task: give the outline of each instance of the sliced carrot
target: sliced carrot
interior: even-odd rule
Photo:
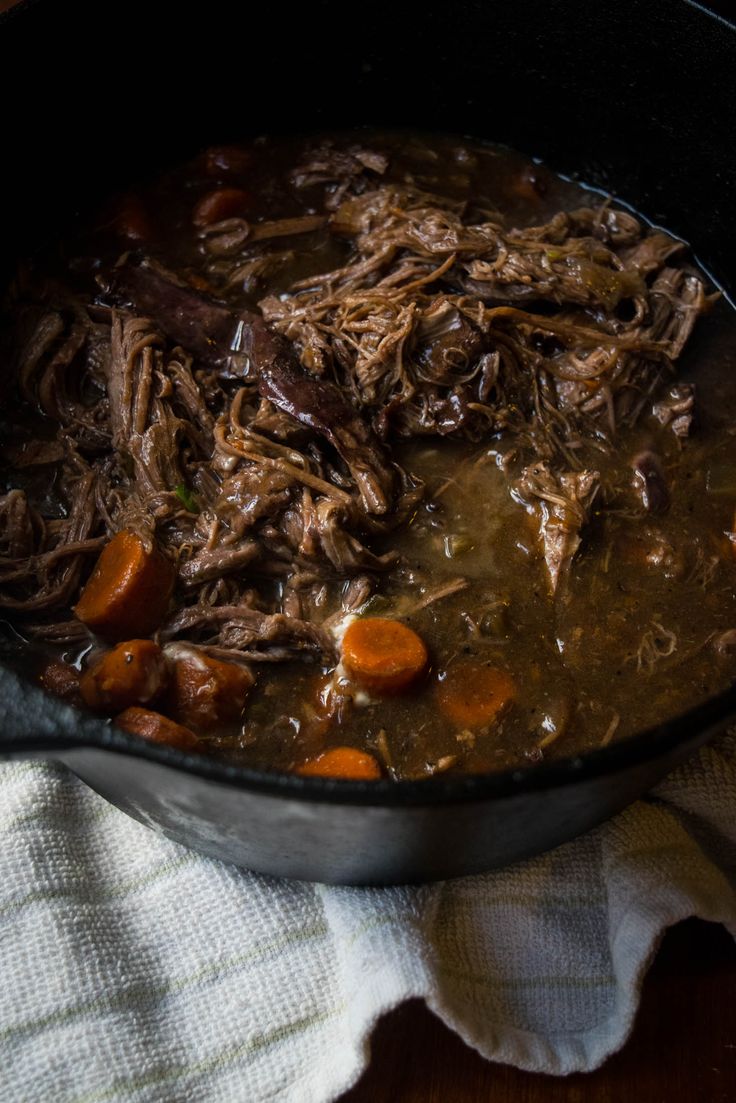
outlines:
[[[74,704],[81,704],[80,691],[80,674],[77,669],[60,660],[50,660],[39,674],[39,682],[45,690],[62,699]]]
[[[193,732],[162,714],[137,706],[132,706],[120,713],[115,720],[116,725],[122,729],[152,742],[165,744],[186,751],[201,751],[203,747],[201,742]]]
[[[115,535],[103,549],[74,610],[78,619],[99,635],[112,640],[118,640],[148,636],[158,628],[167,610],[174,583],[174,567],[156,547],[147,547],[141,537],[129,530],[123,530]]]
[[[443,714],[460,729],[472,729],[486,726],[498,719],[516,697],[516,686],[514,680],[505,670],[476,661],[461,661],[451,666],[439,684],[437,694],[439,706]]]
[[[231,188],[220,188],[208,193],[200,199],[193,210],[192,219],[196,226],[207,226],[231,218],[245,216],[252,205],[252,196],[243,189]]]
[[[166,678],[166,664],[160,647],[149,639],[135,639],[120,644],[100,657],[82,676],[80,686],[82,696],[88,707],[99,711],[114,712],[122,710],[132,705],[145,705],[155,699],[164,687]]]
[[[350,747],[337,747],[326,751],[300,765],[295,772],[303,776],[334,778],[340,778],[348,780],[377,780],[382,776],[378,762],[372,755]]]
[[[406,689],[418,680],[426,669],[428,662],[427,648],[421,638],[411,629],[399,621],[378,617],[358,619],[350,623],[344,634],[342,645],[342,659],[344,667],[349,676],[366,689],[378,693],[393,693]]]
[[[193,650],[174,645],[167,654],[174,657],[168,696],[169,711],[176,720],[198,730],[207,731],[229,721],[238,720],[243,710],[247,696],[254,682],[254,677],[248,669],[238,664],[220,661]]]

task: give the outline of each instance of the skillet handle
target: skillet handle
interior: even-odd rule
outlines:
[[[0,666],[0,759],[62,758],[64,750],[99,742],[100,721],[93,717],[86,717],[62,701],[48,695],[37,686],[31,684],[6,667]]]

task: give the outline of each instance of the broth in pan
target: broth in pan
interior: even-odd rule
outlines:
[[[731,684],[736,668],[736,330],[732,314],[681,242],[611,201],[511,151],[454,137],[365,132],[217,147],[110,203],[18,269],[5,309],[0,518],[0,604],[5,626],[3,657],[67,700],[105,716],[139,736],[242,764],[322,776],[399,779],[502,769],[597,748],[673,716]]]

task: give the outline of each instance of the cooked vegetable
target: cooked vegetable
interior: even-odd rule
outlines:
[[[165,744],[186,752],[201,752],[206,748],[192,731],[161,714],[138,706],[131,706],[115,717],[115,724],[122,729],[152,742]]]
[[[180,645],[170,645],[166,652],[171,668],[170,686],[167,698],[168,709],[176,720],[199,731],[210,731],[221,725],[238,719],[242,713],[249,692],[254,682],[253,675],[244,666],[211,658],[203,652]]]
[[[351,747],[335,747],[296,767],[296,772],[302,776],[344,779],[345,780],[376,780],[381,778],[381,770],[378,762],[372,755]]]
[[[199,510],[197,502],[194,496],[184,483],[180,483],[175,489],[175,494],[190,513],[197,513]]]
[[[149,635],[158,628],[168,607],[174,580],[174,572],[170,561],[154,546],[148,546],[140,536],[128,529],[114,535],[102,552],[74,610],[78,619],[99,635],[114,640]]]
[[[166,666],[162,651],[158,644],[146,639],[134,639],[118,645],[104,654],[86,670],[81,679],[80,688],[82,696],[87,706],[97,711],[108,712],[117,712],[133,705],[146,705],[160,695],[166,683]]]
[[[437,699],[442,713],[459,729],[476,729],[487,726],[497,721],[512,704],[517,695],[516,685],[510,674],[501,668],[485,663],[474,661],[459,661],[450,666],[439,683],[437,691]]]
[[[342,644],[342,662],[349,676],[366,689],[377,694],[391,694],[407,689],[418,681],[426,670],[428,662],[427,648],[417,633],[399,621],[375,617],[359,618],[350,623],[344,634]]]

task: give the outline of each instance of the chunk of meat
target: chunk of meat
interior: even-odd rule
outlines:
[[[215,366],[227,366],[232,373],[247,376],[257,370],[260,394],[299,422],[320,434],[335,448],[350,470],[366,512],[377,514],[387,513],[393,504],[396,480],[394,470],[372,429],[349,404],[335,383],[310,375],[299,363],[289,342],[282,336],[271,331],[260,316],[250,312],[243,312],[237,317],[229,308],[201,295],[150,260],[143,260],[136,264],[128,262],[114,269],[109,284],[110,293],[116,300],[134,304],[137,309],[153,318],[167,336],[181,344],[203,362]]]
[[[317,504],[311,514],[310,535],[318,535],[321,550],[337,572],[348,574],[361,569],[385,571],[396,563],[397,555],[395,551],[390,551],[379,556],[372,552],[347,530],[345,511],[341,506],[324,497]]]
[[[152,742],[164,744],[186,752],[200,752],[204,750],[203,744],[191,730],[177,723],[160,713],[137,706],[131,706],[119,714],[115,719],[116,725],[126,731]]]
[[[248,694],[254,683],[254,677],[248,669],[241,665],[214,659],[197,649],[178,644],[169,644],[166,649],[166,656],[171,666],[171,676],[168,698],[169,711],[176,720],[199,731],[210,731],[222,724],[238,720],[243,711]]]
[[[482,347],[482,339],[480,334],[462,314],[447,300],[439,300],[434,310],[425,313],[416,331],[417,343],[415,349],[420,378],[433,383],[454,383],[479,357]]]
[[[695,400],[695,388],[693,384],[681,383],[671,387],[667,396],[652,406],[652,415],[665,427],[669,426],[672,432],[680,439],[689,436],[693,416]]]
[[[392,694],[406,689],[415,684],[425,671],[428,663],[427,647],[417,633],[399,621],[386,618],[366,617],[352,621],[344,633],[342,644],[342,663],[349,677],[369,691],[381,694]]]
[[[80,686],[80,672],[75,668],[60,660],[51,660],[44,667],[39,676],[39,681],[42,687],[48,692],[71,704],[77,705],[81,703]]]
[[[204,365],[229,371],[233,376],[246,376],[248,372],[247,358],[240,354],[237,339],[239,318],[228,307],[202,294],[154,261],[145,258],[136,262],[131,258],[113,268],[107,282],[107,291],[111,298],[122,305],[131,305],[142,315],[153,319],[164,335],[181,345]]]
[[[178,611],[162,629],[163,638],[169,639],[182,633],[189,633],[193,630],[209,634],[208,645],[216,643],[219,647],[236,649],[250,660],[268,661],[299,657],[311,657],[316,652],[328,662],[334,661],[334,643],[328,632],[313,622],[279,614],[265,614],[247,604],[218,606],[202,603]]]
[[[331,194],[328,194],[325,204],[328,209],[335,209],[349,190],[360,191],[366,186],[366,173],[383,175],[388,167],[388,161],[385,155],[376,151],[353,146],[345,150],[336,149],[326,144],[308,152],[306,161],[293,170],[291,180],[296,188],[301,189],[320,184],[332,185]]]
[[[371,754],[349,747],[337,747],[326,751],[298,766],[295,772],[302,776],[313,777],[333,778],[347,780],[378,780],[381,776],[381,770],[378,762]]]
[[[652,231],[634,244],[623,249],[620,255],[627,268],[634,268],[641,274],[645,276],[662,268],[669,259],[684,251],[686,247],[684,243],[661,231]]]
[[[288,503],[292,495],[293,479],[276,467],[261,469],[251,466],[238,471],[224,480],[218,497],[215,503],[215,510],[218,516],[226,521],[230,531],[241,537],[262,518],[275,519]]]
[[[278,219],[261,222],[254,224],[250,233],[249,240],[253,242],[283,237],[287,237],[304,233],[310,233],[323,227],[327,217],[318,215],[305,215],[299,217]]]
[[[122,530],[113,537],[104,548],[74,610],[77,618],[93,631],[107,639],[116,640],[138,638],[152,634],[159,626],[167,611],[174,583],[174,568],[169,559],[152,544],[147,544],[142,537],[130,530]]]
[[[12,488],[8,493],[0,497],[0,555],[10,560],[16,560],[29,557],[35,551],[35,531],[39,526],[25,491]]]
[[[590,509],[600,486],[600,474],[595,471],[565,472],[555,476],[546,463],[536,463],[524,469],[512,492],[515,497],[538,515],[540,531],[551,594],[555,594],[581,543],[581,529],[589,519]]]
[[[95,711],[108,712],[118,712],[132,705],[146,705],[159,696],[166,682],[166,665],[161,648],[149,639],[134,639],[120,644],[104,654],[84,672],[80,684],[81,695],[86,705]]]
[[[366,512],[377,514],[388,513],[393,503],[396,482],[393,467],[368,424],[349,405],[338,387],[332,382],[312,376],[278,346],[282,339],[268,331],[262,320],[257,319],[250,327],[247,339],[254,360],[260,365],[259,392],[277,407],[326,438],[346,463],[355,481]]]
[[[77,591],[85,559],[89,553],[100,551],[100,538],[91,538],[96,519],[95,489],[96,477],[94,471],[88,470],[73,485],[68,516],[62,521],[45,521],[31,505],[24,491],[12,490],[0,499],[0,607],[24,612],[47,611],[69,603]]]
[[[192,558],[179,564],[178,574],[181,581],[186,587],[197,586],[203,582],[218,578],[228,574],[241,572],[258,557],[262,549],[256,541],[246,541],[241,544],[202,549]]]
[[[2,458],[17,468],[30,468],[61,463],[65,456],[64,444],[58,440],[49,441],[45,440],[30,440],[17,447],[8,446],[2,449]]]
[[[114,446],[131,460],[138,495],[145,499],[151,496],[169,493],[185,482],[179,460],[180,437],[186,432],[190,436],[189,424],[176,417],[170,404],[156,394],[157,389],[167,388],[168,380],[164,384],[165,368],[160,337],[153,331],[147,319],[123,317],[114,312],[112,320],[110,354],[106,368],[110,418]],[[180,375],[186,371],[183,365],[176,364]]]

